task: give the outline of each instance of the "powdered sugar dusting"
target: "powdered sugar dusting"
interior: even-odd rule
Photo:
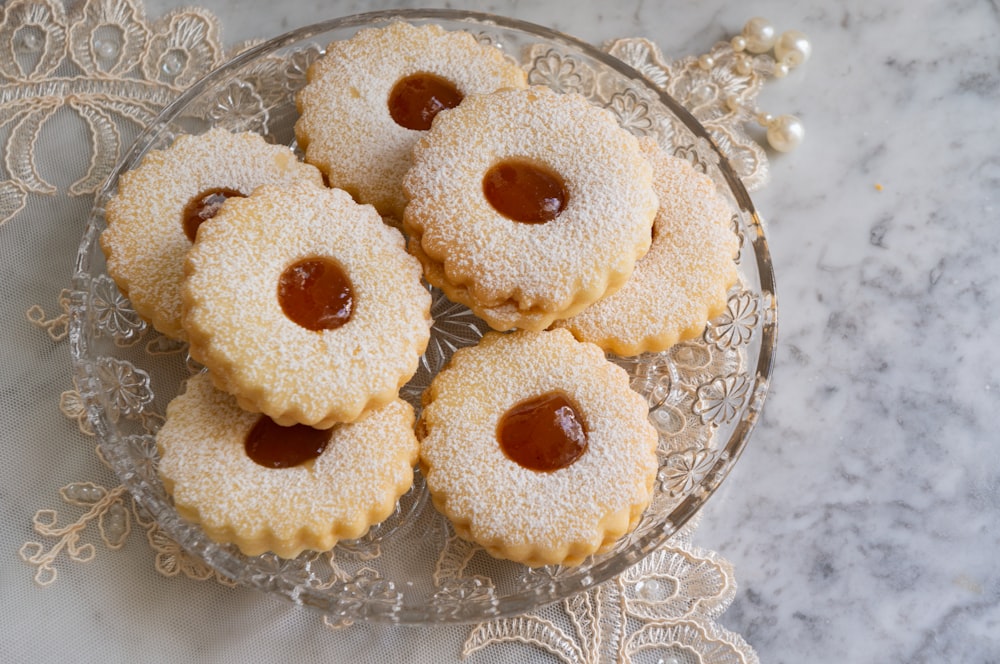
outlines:
[[[464,95],[489,92],[502,87],[525,87],[527,74],[518,66],[507,60],[499,50],[479,44],[471,34],[459,31],[446,31],[438,25],[413,26],[399,21],[381,29],[362,29],[352,39],[330,43],[325,56],[311,66],[308,73],[309,83],[300,93],[297,100],[301,116],[295,127],[297,139],[306,152],[306,160],[316,165],[327,174],[330,184],[351,191],[361,202],[373,204],[384,215],[401,218],[405,204],[401,186],[403,176],[411,164],[412,146],[424,132],[398,126],[389,114],[387,103],[390,91],[400,79],[418,72],[430,73],[447,79]]]
[[[403,223],[431,267],[425,270],[428,280],[443,279],[453,287],[466,289],[471,307],[490,322],[483,309],[508,306],[523,312],[551,314],[545,324],[593,301],[620,285],[632,272],[635,260],[646,252],[650,243],[650,231],[657,204],[652,188],[650,167],[639,151],[637,140],[619,126],[612,115],[576,94],[559,94],[541,86],[522,90],[504,90],[468,98],[439,119],[414,149],[414,165],[403,182],[409,201]],[[543,224],[523,224],[509,220],[494,209],[483,194],[483,175],[495,164],[511,157],[537,162],[562,176],[568,195],[567,205],[556,219]]]
[[[634,273],[621,289],[597,302],[574,317],[555,323],[572,331],[577,338],[595,343],[619,355],[636,355],[643,352],[665,350],[677,342],[701,334],[707,321],[725,308],[728,288],[738,279],[734,259],[739,243],[730,226],[732,212],[708,177],[695,171],[689,163],[666,154],[651,138],[640,141],[643,152],[653,165],[655,190],[660,201],[660,208],[654,223],[654,240],[649,252],[636,265]]]
[[[413,375],[429,338],[431,297],[420,281],[420,264],[405,251],[401,233],[383,223],[374,208],[357,204],[344,191],[295,186],[259,188],[250,198],[229,200],[219,214],[201,226],[197,242],[188,255],[184,288],[184,322],[189,334],[191,355],[209,368],[217,386],[235,395],[243,409],[265,413],[281,424],[303,423],[323,428],[338,422],[353,421],[370,409],[396,398],[399,388]],[[277,285],[283,271],[298,260],[327,256],[337,261],[348,276],[354,291],[354,309],[349,323],[333,330],[311,331],[286,318],[277,297]]]
[[[302,180],[318,187],[322,186],[322,176],[316,168],[298,161],[289,147],[267,144],[261,136],[251,133],[234,134],[224,129],[214,128],[199,136],[180,136],[169,149],[148,153],[138,168],[121,176],[117,195],[109,201],[106,210],[108,227],[101,236],[101,245],[106,255],[108,272],[131,301],[136,311],[166,336],[182,339],[180,286],[183,276],[183,260],[192,244],[183,231],[183,210],[190,200],[209,189],[233,189],[249,195],[260,184],[279,184]]]
[[[181,516],[201,524],[213,539],[235,542],[249,556],[270,550],[284,557],[294,557],[304,549],[329,550],[339,539],[361,537],[371,525],[388,517],[399,497],[411,486],[418,445],[412,430],[413,409],[400,399],[391,402],[360,422],[336,427],[324,452],[314,460],[293,468],[273,469],[258,465],[245,454],[245,437],[260,416],[242,411],[231,396],[215,389],[205,373],[190,378],[185,391],[168,405],[166,422],[156,436],[162,459],[158,468]]]
[[[457,531],[483,544],[497,555],[534,565],[577,562],[602,546],[608,537],[617,538],[648,504],[657,467],[655,431],[648,421],[645,400],[630,389],[626,372],[607,361],[599,347],[575,341],[567,331],[557,330],[549,332],[490,333],[475,347],[459,350],[425,393],[426,406],[421,417],[421,459],[435,504],[455,522]],[[496,427],[503,414],[517,402],[552,391],[562,391],[577,405],[588,435],[588,450],[569,467],[548,473],[527,470],[505,456],[496,440]]]

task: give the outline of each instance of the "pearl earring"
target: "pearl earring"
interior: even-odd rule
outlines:
[[[749,20],[743,28],[741,36],[743,37],[745,50],[755,54],[760,54],[769,51],[775,44],[777,38],[775,28],[764,18],[756,17]]]
[[[782,152],[789,152],[798,146],[804,137],[805,130],[800,120],[793,115],[785,114],[774,118],[765,124],[768,143],[776,150]]]
[[[775,57],[779,62],[787,64],[790,67],[796,67],[804,63],[809,57],[811,53],[811,45],[807,38],[803,33],[794,30],[790,30],[783,33],[774,44],[774,49]]]
[[[766,18],[754,17],[745,24],[740,34],[733,37],[729,43],[734,54],[733,69],[738,75],[751,76],[755,71],[764,74],[769,73],[776,78],[783,78],[794,68],[804,64],[811,56],[812,46],[805,34],[796,30],[787,30],[777,37],[775,28]],[[795,116],[787,114],[775,116],[751,108],[752,114],[758,123],[765,128],[768,142],[774,150],[788,153],[802,142],[805,132],[803,124]],[[773,56],[767,55],[773,48]]]

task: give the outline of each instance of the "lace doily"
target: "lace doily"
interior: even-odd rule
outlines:
[[[645,661],[666,664],[758,664],[757,655],[742,637],[719,626],[715,621],[729,606],[737,590],[732,566],[713,552],[697,548],[691,542],[697,523],[691,523],[670,539],[670,545],[660,549],[614,580],[552,606],[525,615],[480,624],[474,627],[466,641],[462,656],[467,656],[498,643],[521,642],[545,650],[567,664],[590,664]]]
[[[773,71],[774,58],[764,55],[754,58],[752,67],[741,72],[737,65],[741,60],[729,42],[719,42],[705,56],[687,56],[675,61],[668,61],[655,43],[643,38],[622,38],[604,46],[608,52],[633,67],[687,108],[710,133],[741,179],[747,190],[751,192],[765,185],[769,178],[769,167],[765,150],[749,136],[746,127],[755,121],[756,100],[767,74]],[[713,63],[706,68],[705,62]]]
[[[94,194],[136,134],[177,94],[244,46],[223,48],[218,19],[207,11],[188,7],[148,21],[141,0],[86,0],[69,10],[57,0],[13,0],[0,8],[0,126],[4,166],[0,175],[0,225],[27,223],[24,212],[32,196],[79,198]],[[462,655],[467,657],[503,642],[520,642],[568,663],[653,661],[688,664],[757,663],[757,656],[742,638],[715,623],[731,602],[736,589],[732,567],[713,552],[696,548],[691,541],[695,526],[690,524],[658,551],[614,580],[560,603],[523,616],[484,623],[471,628]],[[710,50],[711,59],[689,57],[669,62],[650,40],[623,38],[605,46],[607,51],[632,65],[686,106],[710,131],[750,191],[765,184],[768,174],[766,154],[744,129],[754,118],[755,99],[774,62],[758,55],[749,67],[736,67],[739,56],[726,41]],[[68,522],[54,509],[38,510],[32,524],[40,540],[26,542],[19,551],[23,560],[35,568],[35,581],[43,587],[56,581],[61,561],[85,562],[98,556],[98,540],[107,550],[124,547],[133,529],[140,530],[156,554],[155,567],[162,575],[227,582],[203,564],[191,558],[138,509],[124,488],[80,480],[58,489],[63,503],[73,514]],[[82,164],[76,173],[54,177],[44,167],[59,142],[58,127],[68,122],[82,123],[87,137],[78,147],[86,153],[82,160],[65,164],[65,171]],[[27,319],[59,344],[66,340],[68,311],[67,291],[53,295],[54,308],[36,304],[26,311]],[[109,288],[106,325],[128,338],[145,324],[114,300],[118,292]],[[61,395],[59,408],[76,423],[82,436],[93,436],[79,394],[70,388]],[[141,377],[120,375],[123,413],[142,394]],[[732,311],[732,325],[718,333],[740,335],[743,313]],[[698,475],[700,460],[693,458],[679,481]],[[176,349],[151,347],[149,352],[171,352]],[[147,422],[147,428],[154,432],[159,422]],[[472,585],[459,592],[476,593]]]
[[[123,147],[121,124],[147,125],[179,92],[224,60],[217,19],[208,12],[195,9],[174,12],[147,24],[141,3],[128,0],[84,2],[68,14],[62,3],[55,0],[14,1],[4,5],[0,33],[0,126],[8,133],[4,149],[5,180],[0,181],[0,224],[8,221],[23,209],[30,194],[54,195],[60,190],[38,171],[37,157],[49,123],[60,110],[70,110],[85,122],[90,134],[88,166],[63,193],[73,196],[93,194],[118,160]]]

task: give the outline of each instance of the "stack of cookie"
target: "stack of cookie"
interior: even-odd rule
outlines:
[[[647,422],[645,401],[629,389],[626,372],[605,360],[604,350],[628,355],[661,350],[698,333],[724,305],[726,290],[736,279],[728,208],[708,179],[662,151],[653,140],[635,138],[582,96],[529,86],[520,67],[466,33],[395,22],[329,45],[297,99],[300,115],[295,130],[307,164],[260,139],[213,130],[200,137],[183,137],[169,150],[150,154],[136,172],[123,176],[119,193],[107,208],[108,229],[102,238],[111,276],[160,332],[189,341],[191,355],[207,367],[170,406],[158,439],[161,474],[182,515],[203,524],[209,535],[252,554],[267,550],[289,557],[306,548],[325,549],[383,519],[410,484],[417,453],[435,504],[457,529],[496,556],[530,564],[575,564],[610,547],[636,524],[651,499],[657,469],[655,429]],[[397,397],[429,340],[429,295],[421,277],[494,327],[478,346],[458,351],[424,395],[424,410],[413,434],[413,411]],[[234,158],[222,148],[227,142],[252,143],[261,156]],[[153,276],[135,277],[129,251],[153,266]],[[218,177],[193,175],[206,154],[225,162],[204,167]],[[143,211],[143,195],[153,190],[155,216]],[[229,172],[260,161],[261,173]],[[161,172],[175,158],[185,169]]]
[[[122,175],[118,192],[105,209],[108,227],[101,238],[110,273],[138,310],[166,335],[189,341],[189,354],[209,370],[188,380],[186,392],[172,401],[157,439],[161,454],[160,473],[182,517],[201,523],[208,535],[252,555],[268,551],[292,558],[305,549],[328,550],[340,539],[358,537],[393,511],[397,499],[411,487],[418,449],[412,407],[398,397],[399,388],[413,375],[430,336],[430,295],[420,281],[421,265],[406,252],[402,235],[384,223],[372,206],[358,204],[343,190],[325,188],[319,170],[298,161],[290,149],[268,144],[259,136],[214,129],[200,136],[182,136],[167,150],[151,152],[136,171]]]
[[[421,260],[426,278],[453,300],[468,306],[495,329],[545,330],[556,319],[567,318],[620,287],[650,246],[652,222],[657,206],[650,166],[640,152],[636,138],[621,128],[611,114],[590,104],[585,98],[535,87],[524,90],[510,89],[471,98],[440,118],[413,151],[414,164],[403,183],[409,202],[403,220],[411,252]]]

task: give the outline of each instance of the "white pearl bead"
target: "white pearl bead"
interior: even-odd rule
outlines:
[[[762,126],[766,127],[774,121],[774,117],[771,113],[765,112],[758,112],[755,117],[757,122]]]
[[[644,599],[649,600],[656,600],[662,591],[662,584],[654,578],[649,580],[640,582],[636,587],[638,595]]]
[[[775,28],[767,19],[756,17],[749,20],[743,27],[742,34],[746,40],[746,49],[752,53],[758,54],[763,53],[769,50],[774,46],[777,35]]]
[[[161,70],[169,76],[177,75],[182,69],[184,65],[183,59],[174,51],[169,51],[163,58],[161,62]]]
[[[715,63],[714,59],[711,55],[705,54],[700,56],[698,61],[701,68],[705,70],[710,70],[714,67]]]
[[[788,152],[795,149],[803,140],[805,133],[804,127],[799,119],[791,115],[779,115],[768,124],[766,133],[768,142],[775,150],[782,152]]]
[[[747,41],[745,37],[739,35],[732,38],[730,43],[733,51],[739,53],[746,49]]]
[[[775,56],[776,60],[786,63],[791,67],[795,67],[800,65],[807,61],[811,54],[812,47],[806,35],[798,31],[790,30],[783,33],[778,39],[774,46]]]
[[[735,69],[737,73],[744,76],[749,76],[752,72],[752,63],[749,57],[745,56],[740,56],[735,63]]]
[[[44,37],[40,37],[38,33],[29,29],[23,30],[19,39],[15,45],[23,52],[32,53],[37,52],[41,48]]]
[[[98,39],[93,42],[95,51],[98,57],[104,59],[110,59],[115,57],[118,53],[118,45],[110,40]]]
[[[783,78],[789,74],[790,70],[788,63],[781,61],[783,62],[776,62],[774,67],[773,76],[777,78]]]
[[[698,106],[711,102],[714,95],[714,91],[712,87],[708,85],[700,85],[691,90],[689,97],[690,101],[694,104]]]

